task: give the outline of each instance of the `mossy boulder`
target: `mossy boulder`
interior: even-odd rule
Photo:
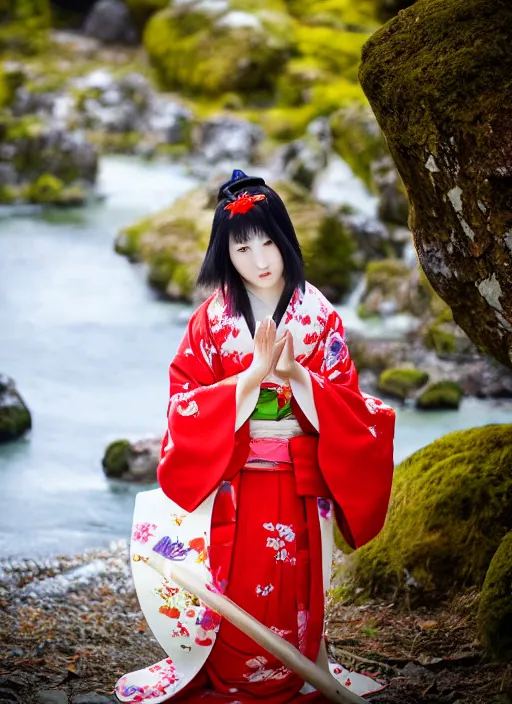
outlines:
[[[121,439],[110,443],[106,449],[105,454],[102,460],[102,465],[106,475],[111,478],[120,478],[124,473],[128,471],[128,463],[130,448],[131,446],[129,441],[125,439]]]
[[[271,92],[282,65],[290,53],[291,20],[287,14],[268,10],[263,7],[253,12],[232,9],[227,2],[208,5],[197,3],[180,4],[161,11],[151,17],[144,32],[144,45],[162,83],[167,89],[180,91],[191,94],[218,95],[231,91],[243,93],[258,91]]]
[[[512,425],[491,425],[450,433],[423,448],[401,463],[395,470],[390,508],[385,526],[377,538],[356,552],[351,560],[352,575],[355,583],[368,594],[416,595],[420,597],[449,595],[464,587],[481,587],[494,554],[511,525],[512,507]]]
[[[367,264],[365,275],[365,288],[361,297],[358,312],[361,317],[366,317],[405,311],[409,310],[411,270],[404,262],[398,259],[392,258],[372,261]]]
[[[0,443],[11,441],[21,437],[25,432],[31,428],[32,424],[31,416],[30,412],[16,388],[13,380],[4,374],[0,374]]]
[[[384,393],[401,399],[405,399],[413,395],[419,389],[427,383],[429,376],[426,372],[413,368],[402,367],[402,368],[387,369],[381,373],[378,382],[378,389]]]
[[[504,537],[492,559],[484,581],[480,598],[478,614],[478,627],[480,641],[492,655],[501,660],[512,661],[512,530]]]
[[[183,299],[190,300],[195,290],[195,282],[208,242],[213,213],[207,188],[199,188],[188,193],[177,200],[171,207],[122,230],[117,239],[115,247],[117,252],[127,256],[133,261],[144,261],[148,268],[148,282],[159,291],[174,299]]]
[[[416,400],[416,406],[421,409],[428,410],[458,409],[462,398],[463,392],[461,387],[457,382],[445,380],[429,384]]]
[[[510,367],[512,362],[512,206],[510,202],[512,125],[512,4],[503,0],[418,0],[374,34],[363,49],[360,76],[361,83],[379,123],[408,194],[410,205],[410,224],[421,265],[435,289],[453,311],[455,321],[478,347]]]
[[[127,439],[116,440],[107,446],[102,462],[103,469],[107,477],[114,479],[120,479],[124,481],[153,482],[157,480],[156,472],[160,455],[161,443],[160,439],[147,438],[131,444]]]

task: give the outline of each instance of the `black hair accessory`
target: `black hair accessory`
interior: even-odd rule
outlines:
[[[230,180],[226,182],[220,187],[218,195],[218,202],[225,198],[231,201],[236,200],[236,193],[249,186],[261,185],[265,186],[266,184],[263,178],[247,176],[244,172],[238,169],[234,169]]]

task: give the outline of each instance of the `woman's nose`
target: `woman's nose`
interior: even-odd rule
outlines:
[[[260,269],[264,270],[268,268],[268,258],[265,252],[261,250],[260,250],[255,253],[255,263],[258,269]]]

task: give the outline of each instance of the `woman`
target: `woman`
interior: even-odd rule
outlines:
[[[201,571],[203,578],[315,662],[324,659],[324,596],[330,577],[333,514],[347,542],[355,549],[374,537],[383,525],[391,487],[394,417],[392,409],[359,391],[356,371],[348,353],[340,317],[321,293],[304,280],[302,255],[292,223],[280,197],[260,179],[235,171],[231,180],[220,189],[209,245],[198,279],[199,285],[216,287],[213,295],[194,312],[170,369],[170,396],[167,432],[163,442],[158,474],[161,491],[145,492],[146,508],[136,514],[132,544],[133,568],[139,599],[152,630],[170,657],[150,667],[121,678],[115,690],[120,701],[166,701],[172,697],[189,701],[211,695],[223,702],[244,702],[263,697],[271,704],[322,697],[316,691],[305,695],[304,682],[240,631],[170,583],[158,584],[143,563],[151,551]],[[331,666],[331,671],[360,693],[376,687],[372,681]]]

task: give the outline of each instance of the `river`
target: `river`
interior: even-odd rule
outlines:
[[[196,183],[180,165],[150,164],[133,158],[107,157],[101,160],[100,186],[106,200],[75,210],[46,209],[4,210],[0,215],[0,371],[13,377],[33,416],[33,430],[23,439],[0,446],[0,557],[68,554],[109,544],[110,540],[129,537],[134,496],[141,488],[106,479],[100,466],[105,447],[110,441],[124,436],[132,440],[164,431],[167,400],[167,368],[184,330],[184,305],[160,301],[145,284],[143,270],[114,253],[113,241],[120,227],[167,205]],[[419,413],[412,408],[398,409],[396,448],[397,461],[450,430],[510,420],[512,403],[466,399],[458,412]]]

